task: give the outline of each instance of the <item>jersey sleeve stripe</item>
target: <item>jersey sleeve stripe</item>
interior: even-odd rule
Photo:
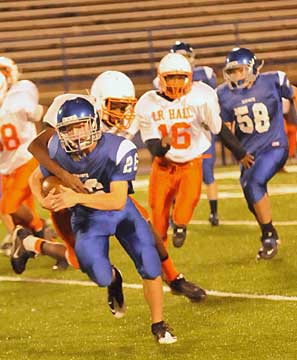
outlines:
[[[117,152],[116,159],[116,165],[118,165],[126,154],[130,151],[136,149],[136,146],[131,141],[127,140],[123,140],[120,145]]]

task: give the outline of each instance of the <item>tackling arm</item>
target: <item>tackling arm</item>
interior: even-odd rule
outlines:
[[[77,193],[70,189],[65,187],[61,186],[61,193],[53,195],[51,196],[54,211],[59,211],[65,208],[68,208],[79,204],[87,207],[99,210],[119,210],[123,209],[126,203],[128,194],[128,181],[113,181],[110,185],[110,192],[108,193],[101,191],[95,192],[97,193],[87,194]]]
[[[28,149],[37,160],[43,166],[51,173],[55,175],[60,179],[61,179],[64,184],[72,189],[77,192],[87,192],[79,178],[74,176],[61,167],[58,163],[50,158],[47,145],[50,139],[55,133],[55,129],[53,127],[49,127],[39,134],[31,143],[28,148]]]

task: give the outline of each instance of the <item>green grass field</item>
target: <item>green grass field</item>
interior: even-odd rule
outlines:
[[[141,289],[125,288],[127,315],[118,321],[110,315],[106,302],[106,289],[78,284],[27,282],[10,281],[20,279],[82,280],[89,284],[87,277],[79,271],[71,270],[56,272],[50,270],[54,260],[42,257],[30,261],[24,274],[18,278],[12,271],[7,257],[0,254],[0,359],[19,360],[37,360],[154,359],[221,359],[225,360],[238,359],[297,359],[297,237],[296,233],[297,207],[297,173],[279,173],[271,183],[269,190],[272,194],[273,215],[282,243],[277,257],[270,261],[255,262],[255,257],[260,244],[259,231],[247,209],[237,179],[217,180],[222,197],[219,203],[220,226],[214,229],[204,221],[208,219],[208,202],[203,198],[197,206],[184,248],[176,249],[170,245],[170,252],[178,270],[184,273],[187,279],[194,281],[208,290],[242,295],[238,297],[211,295],[202,303],[191,303],[186,298],[165,292],[165,316],[178,338],[178,342],[169,346],[156,344],[151,334],[149,315]],[[111,257],[121,270],[126,284],[142,284],[131,262],[113,238],[111,244]],[[284,297],[275,300],[264,298],[247,298],[244,294],[257,295],[279,295]],[[142,203],[146,203],[147,195],[144,187],[137,191],[136,196]],[[217,175],[237,168],[235,167],[217,169]],[[293,190],[281,195],[276,194],[289,189]],[[242,220],[250,222],[241,224]]]

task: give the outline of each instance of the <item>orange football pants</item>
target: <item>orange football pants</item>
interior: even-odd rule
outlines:
[[[67,260],[69,264],[73,266],[74,268],[79,269],[79,263],[76,256],[74,248],[75,246],[75,237],[72,231],[70,217],[71,219],[71,214],[68,209],[64,209],[58,212],[51,212],[51,217],[53,225],[58,235],[63,241],[66,248],[66,252],[65,255]]]
[[[12,173],[8,175],[2,175],[2,187],[1,210],[2,214],[11,214],[15,213],[22,204],[29,208],[30,212],[32,213],[33,219],[30,224],[30,225],[34,230],[38,230],[43,227],[43,222],[39,216],[36,210],[35,205],[34,198],[29,186],[29,178],[32,173],[38,165],[37,161],[33,158],[23,165],[18,168]]]
[[[152,166],[152,170],[150,178],[149,191],[149,204],[152,210],[152,222],[155,229],[165,242],[165,245],[168,246],[167,235],[169,224],[170,211],[175,198],[175,204],[173,209],[172,216],[174,223],[180,225],[187,225],[190,221],[201,194],[202,178],[202,157],[197,158],[185,163],[175,163],[170,161],[165,158],[155,157]]]

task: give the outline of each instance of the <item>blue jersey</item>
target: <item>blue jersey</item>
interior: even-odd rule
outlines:
[[[216,80],[216,76],[212,68],[205,66],[198,66],[193,69],[193,73],[192,78],[193,81],[201,81],[204,83],[205,83],[214,89],[216,88],[217,84]]]
[[[51,158],[57,162],[66,170],[72,174],[77,175],[90,191],[102,190],[107,193],[110,192],[110,183],[114,181],[128,181],[128,192],[133,193],[132,179],[133,181],[136,175],[138,159],[135,145],[130,141],[120,136],[104,133],[93,151],[88,154],[77,161],[72,158],[71,155],[67,154],[61,145],[57,134],[54,135],[49,144],[49,154]],[[40,168],[44,176],[52,175],[43,167]]]
[[[210,132],[211,136],[211,145],[204,153],[212,156],[204,159],[203,160],[203,182],[208,185],[213,183],[215,181],[214,176],[214,167],[216,158],[215,145],[215,140],[216,136]],[[205,66],[198,66],[193,69],[193,81],[200,81],[206,84],[215,89],[217,85],[216,76],[212,68]]]
[[[221,109],[221,116],[223,121],[228,122],[235,122],[235,134],[248,152],[255,154],[271,147],[287,147],[287,138],[285,134],[284,127],[282,105],[282,97],[291,99],[293,96],[293,90],[284,72],[279,71],[263,73],[259,75],[251,88],[237,89],[231,90],[226,83],[219,86],[217,90],[218,97]]]

